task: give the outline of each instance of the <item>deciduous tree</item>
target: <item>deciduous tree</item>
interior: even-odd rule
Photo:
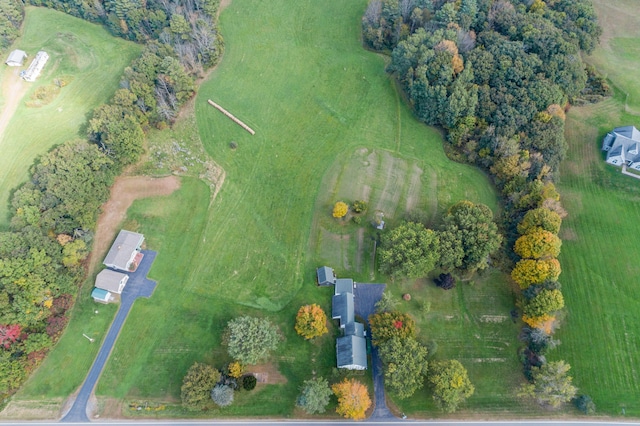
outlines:
[[[324,413],[333,393],[326,379],[319,377],[305,380],[300,390],[301,392],[297,399],[296,404],[309,414]]]
[[[388,233],[383,235],[380,249],[378,251],[380,258],[380,271],[393,277],[417,278],[424,276],[433,270],[439,258],[439,240],[437,234],[433,231],[425,228],[423,224],[412,222],[405,222]]]
[[[314,304],[302,306],[299,310],[296,317],[295,329],[298,334],[306,339],[312,339],[323,335],[328,332],[327,325],[327,318],[325,313],[318,304]]]
[[[577,394],[577,389],[572,383],[572,378],[567,374],[571,368],[569,364],[563,361],[548,362],[540,367],[532,367],[531,372],[534,383],[523,385],[518,393],[522,397],[530,397],[535,399],[539,404],[553,408],[557,408],[562,404],[570,401]]]
[[[448,413],[455,412],[460,404],[461,404],[474,393],[475,389],[468,377],[467,371],[459,361],[453,360],[431,363],[428,379],[432,387],[434,400],[440,409]]]
[[[196,362],[189,369],[183,379],[183,383],[181,389],[181,398],[183,406],[190,410],[201,410],[205,408],[210,399],[210,394],[212,389],[220,379],[221,375],[219,371],[210,365]]]
[[[560,254],[560,250],[562,243],[558,236],[548,231],[543,230],[539,230],[528,234],[523,235],[517,239],[514,248],[515,253],[519,255],[522,258],[530,258],[534,259],[549,258],[555,258]]]
[[[341,382],[333,385],[332,389],[338,400],[338,405],[336,412],[346,418],[357,420],[364,419],[366,411],[372,403],[368,393],[367,387],[355,379],[345,379]]]
[[[531,285],[542,283],[547,280],[556,281],[561,272],[560,264],[556,258],[542,260],[526,259],[519,260],[511,273],[512,279],[519,285],[521,289],[525,289]]]
[[[458,268],[468,271],[479,269],[484,269],[487,265],[489,255],[499,248],[503,238],[498,231],[497,226],[493,221],[493,213],[486,205],[473,203],[469,201],[461,201],[450,208],[444,220],[445,224],[439,238],[448,247],[447,256],[443,256],[440,261],[441,267],[446,270]]]
[[[561,217],[555,212],[543,207],[542,207],[527,211],[521,222],[517,225],[518,232],[522,235],[541,230],[547,231],[557,235],[560,229],[562,221]]]
[[[348,205],[341,201],[339,201],[335,203],[332,214],[334,218],[341,218],[345,216],[347,214],[348,210]]]
[[[562,293],[556,289],[553,290],[543,289],[533,298],[525,303],[523,310],[524,315],[531,317],[540,317],[546,314],[548,314],[561,309],[564,307],[564,301]]]
[[[402,339],[415,337],[416,332],[416,328],[414,320],[408,314],[395,311],[378,313],[369,316],[369,323],[372,335],[372,343],[376,346],[394,337],[398,337]]]
[[[400,398],[403,399],[410,397],[419,389],[423,387],[428,366],[427,359],[427,349],[413,338],[409,337],[405,338],[401,338],[396,336],[379,344],[378,350],[384,365],[384,369],[385,385]]]
[[[268,320],[254,317],[244,316],[229,321],[225,338],[227,342],[229,355],[233,358],[247,365],[254,365],[267,358],[272,351],[276,349],[280,337],[278,328]]]

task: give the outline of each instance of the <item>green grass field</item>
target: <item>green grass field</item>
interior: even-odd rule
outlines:
[[[563,245],[560,260],[563,267],[562,281],[567,308],[567,320],[557,334],[563,344],[551,355],[551,359],[564,359],[571,364],[574,380],[580,391],[591,396],[601,414],[640,416],[640,373],[637,368],[640,343],[640,301],[637,290],[637,277],[640,270],[637,260],[640,250],[635,240],[640,219],[640,181],[621,174],[619,169],[605,164],[600,148],[603,136],[614,127],[626,125],[640,126],[640,96],[640,84],[629,70],[640,65],[637,54],[640,37],[636,3],[632,1],[609,2],[597,0],[596,5],[604,30],[603,43],[588,60],[610,79],[616,90],[615,97],[595,105],[572,109],[568,116],[566,133],[570,148],[561,172],[560,191],[569,216],[564,222],[561,234]]]
[[[7,227],[10,192],[28,179],[28,169],[36,157],[46,152],[52,147],[68,140],[84,136],[84,127],[93,108],[107,101],[117,88],[123,70],[140,51],[140,46],[111,36],[104,28],[53,10],[43,8],[27,7],[22,36],[12,46],[24,50],[30,55],[25,62],[26,67],[37,51],[44,50],[51,56],[41,75],[35,83],[20,82],[29,87],[6,130],[0,138],[0,228]],[[37,108],[25,106],[35,88],[51,84],[54,78],[66,78],[69,82],[48,105]],[[5,77],[14,70],[3,64],[1,71]]]
[[[204,361],[220,367],[229,360],[220,338],[227,321],[240,313],[269,317],[281,327],[285,340],[270,365],[259,367],[283,375],[272,385],[260,385],[253,395],[240,394],[238,404],[206,416],[299,416],[293,405],[300,384],[314,371],[336,381],[334,331],[317,343],[303,342],[291,328],[299,305],[316,301],[329,313],[331,289],[318,289],[314,284],[315,267],[327,261],[343,276],[352,276],[360,281],[383,281],[371,264],[370,221],[375,210],[383,211],[390,225],[412,214],[435,223],[442,212],[461,198],[498,206],[488,178],[472,167],[450,162],[443,152],[441,134],[417,122],[384,71],[384,57],[364,50],[359,41],[360,21],[366,2],[262,2],[254,0],[233,3],[220,16],[226,43],[225,58],[200,89],[195,105],[198,126],[205,151],[226,170],[226,179],[214,203],[209,206],[209,186],[196,178],[183,178],[181,190],[167,197],[139,200],[131,208],[124,226],[145,233],[150,248],[160,251],[150,275],[160,283],[151,300],[137,301],[97,388],[97,395],[104,399],[168,401],[170,407],[159,415],[188,416],[173,404],[179,401],[181,379],[193,361]],[[440,349],[435,356],[461,358],[480,390],[470,402],[470,408],[494,413],[514,404],[514,386],[522,380],[516,358],[517,328],[508,317],[514,301],[503,275],[492,273],[446,294],[426,282],[395,284],[393,290],[396,295],[409,291],[415,295],[412,303],[402,306],[419,316],[422,341],[436,341]],[[79,375],[54,381],[71,346],[78,346],[77,360],[65,367],[85,371],[92,354],[74,333],[66,333],[55,351],[15,399],[26,401],[67,396],[80,382]],[[142,170],[150,174],[166,172],[166,146],[174,141],[203,156],[190,129],[178,126],[168,139],[166,134],[150,141],[154,153]],[[332,220],[331,205],[340,198],[349,201],[363,197],[371,206],[360,225]],[[257,131],[253,137],[205,102],[213,99]],[[405,412],[433,416],[432,407],[423,394],[407,402]],[[87,321],[92,305],[85,290],[73,321]],[[432,313],[420,317],[420,300],[426,298],[432,302]],[[228,147],[233,140],[238,149]]]

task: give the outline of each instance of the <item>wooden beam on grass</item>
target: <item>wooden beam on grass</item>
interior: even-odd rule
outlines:
[[[208,103],[220,111],[225,115],[243,128],[247,131],[252,135],[255,135],[255,131],[248,126],[229,112],[216,103],[209,99]]]

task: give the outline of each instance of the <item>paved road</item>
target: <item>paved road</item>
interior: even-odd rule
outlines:
[[[386,403],[382,362],[378,355],[377,349],[372,347],[372,370],[374,385],[374,392],[375,408],[368,421],[382,422],[397,419],[390,411]],[[371,314],[375,313],[375,305],[380,299],[386,287],[386,284],[369,284],[357,283],[354,292],[355,300],[354,302],[355,314],[366,320]],[[368,328],[368,339],[370,344],[371,331]]]
[[[251,426],[270,425],[305,426],[310,424],[316,426],[352,426],[355,424],[370,423],[367,421],[358,422],[348,421],[317,421],[309,420],[303,421],[299,420],[257,421],[242,420],[234,421],[225,420],[221,421],[209,420],[211,421],[178,421],[180,420],[168,421],[121,421],[117,422],[101,421],[98,424],[105,425],[132,426],[140,426],[141,423],[146,424],[162,426],[183,426],[187,425],[198,426],[210,425],[215,426]],[[605,426],[640,426],[640,422],[613,422],[557,421],[532,420],[514,421],[475,421],[471,422],[459,421],[416,421],[395,419],[395,421],[390,421],[375,423],[376,426],[395,426],[408,423],[413,425],[434,426],[489,426],[493,425],[500,426],[573,426],[582,425]],[[26,423],[2,423],[3,426],[24,426]],[[38,422],[39,425],[55,425],[55,423]],[[95,426],[96,423],[81,423]]]
[[[112,350],[118,336],[135,300],[140,297],[150,298],[156,286],[156,282],[148,279],[147,275],[156,256],[156,252],[143,249],[144,256],[137,270],[129,275],[130,277],[121,296],[120,306],[113,322],[104,340],[97,356],[71,408],[62,418],[61,422],[90,422],[87,413],[87,404],[92,393]]]

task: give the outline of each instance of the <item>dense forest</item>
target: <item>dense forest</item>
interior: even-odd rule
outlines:
[[[195,94],[195,79],[219,60],[223,48],[222,39],[216,28],[219,0],[191,1],[187,0],[148,2],[117,1],[89,2],[62,1],[42,2],[36,0],[32,4],[55,8],[78,17],[103,24],[115,35],[145,44],[141,54],[125,69],[111,102],[96,108],[88,124],[86,140],[69,141],[37,159],[30,171],[31,179],[15,191],[11,203],[13,212],[9,230],[0,233],[0,397],[16,390],[30,371],[39,363],[62,332],[68,320],[67,314],[86,275],[82,262],[89,254],[100,206],[108,199],[110,187],[125,165],[136,162],[142,153],[145,133],[151,126],[163,128],[173,123],[181,106]],[[0,49],[6,49],[18,35],[24,15],[24,4],[15,0],[0,0]]]
[[[565,213],[553,182],[567,149],[564,134],[565,113],[571,105],[597,101],[611,92],[604,79],[583,63],[581,53],[591,53],[598,43],[601,32],[590,0],[371,0],[362,19],[363,39],[368,48],[389,53],[391,60],[386,70],[394,75],[421,121],[444,128],[447,136],[445,147],[449,156],[456,160],[476,164],[487,171],[502,195],[504,232],[511,250],[508,263],[514,265],[510,276],[521,290],[517,304],[525,326],[521,338],[526,343],[520,352],[525,374],[533,383],[546,363],[545,352],[556,345],[552,336],[558,312],[565,306],[558,278],[562,270],[557,258],[562,242],[557,235]]]

